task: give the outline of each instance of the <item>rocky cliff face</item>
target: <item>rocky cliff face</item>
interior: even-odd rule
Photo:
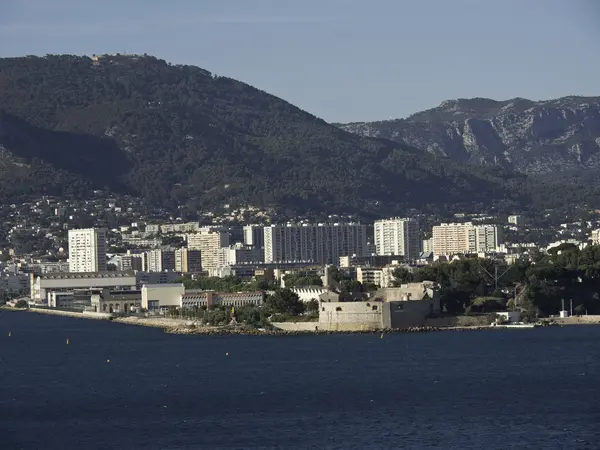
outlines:
[[[534,101],[518,98],[506,101],[496,101],[482,98],[449,100],[432,109],[415,114],[405,119],[386,121],[343,124],[339,126],[345,130],[365,136],[383,138],[401,142],[434,154],[447,156],[457,161],[483,165],[496,165],[531,174],[540,174],[566,170],[600,168],[600,97],[566,97],[548,101]]]

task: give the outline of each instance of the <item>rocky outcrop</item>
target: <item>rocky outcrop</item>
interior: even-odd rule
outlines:
[[[539,102],[518,98],[506,101],[496,101],[482,98],[449,100],[432,109],[415,114],[405,119],[376,122],[351,123],[339,125],[342,129],[364,136],[382,138],[404,143],[436,155],[447,156],[459,162],[483,165],[495,165],[531,174],[540,174],[552,172],[600,168],[600,97],[565,97],[559,99]]]

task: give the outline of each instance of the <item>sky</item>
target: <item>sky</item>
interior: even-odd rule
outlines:
[[[109,53],[147,53],[176,64],[196,65],[217,74],[240,80],[284,99],[330,122],[381,120],[404,117],[454,98],[486,97],[501,100],[518,97],[540,100],[570,95],[600,95],[600,0],[148,0],[0,0],[0,57],[64,53],[86,55]]]

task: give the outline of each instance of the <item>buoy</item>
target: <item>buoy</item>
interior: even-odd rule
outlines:
[[[8,335],[10,337],[11,337],[11,333],[9,330]]]
[[[108,360],[105,362],[110,363],[110,359],[106,359]]]
[[[67,337],[66,341],[66,345],[69,345],[69,340]]]
[[[229,354],[227,351],[225,355],[228,356]]]

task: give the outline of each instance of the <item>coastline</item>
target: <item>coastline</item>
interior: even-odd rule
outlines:
[[[284,329],[278,328],[276,323],[273,328],[267,329],[246,327],[241,325],[213,326],[202,326],[197,322],[189,320],[158,317],[154,318],[129,316],[125,317],[115,317],[111,314],[88,312],[79,312],[31,308],[27,309],[21,309],[2,307],[1,311],[21,311],[83,319],[106,320],[122,324],[163,329],[166,334],[189,335],[234,335],[263,336],[325,335],[334,334],[387,334],[464,331],[505,330],[514,327],[493,326],[477,324],[446,326],[427,325],[393,329],[356,329],[352,330],[326,329],[318,329],[319,322],[311,322],[316,329]],[[542,319],[537,327],[556,326],[600,325],[600,316],[576,316],[568,318],[561,318]]]

